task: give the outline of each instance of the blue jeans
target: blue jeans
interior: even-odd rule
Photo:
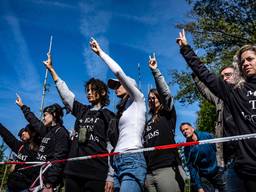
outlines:
[[[200,177],[201,181],[201,184],[204,190],[204,192],[215,192],[215,191],[217,188],[219,192],[224,192],[225,183],[224,178],[223,171],[222,171],[219,169],[215,174],[211,176],[206,178],[207,177]],[[192,191],[196,191],[195,189]]]
[[[146,164],[143,153],[135,153],[131,154],[124,154],[116,156],[113,157],[113,161],[112,165],[115,171],[114,180],[114,184],[115,192],[119,192],[117,191],[124,192],[130,191],[135,192],[139,192],[143,191],[146,174],[147,170],[146,169]]]
[[[232,160],[227,163],[226,168],[224,172],[224,176],[226,183],[224,192],[242,192],[247,191],[244,188],[244,184],[243,182],[237,174],[234,168],[235,162],[234,164],[234,160]]]

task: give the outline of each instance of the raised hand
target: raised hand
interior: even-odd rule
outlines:
[[[101,49],[97,41],[93,38],[91,38],[90,45],[91,48],[93,52],[95,52],[98,56],[102,50]]]
[[[179,32],[179,36],[176,40],[176,41],[179,45],[179,46],[183,47],[182,46],[188,45],[187,40],[185,35],[185,31],[183,28],[182,32]]]
[[[157,67],[157,61],[155,55],[155,53],[153,53],[151,57],[151,55],[149,56],[149,60],[148,64],[151,69],[156,69]]]
[[[46,68],[50,69],[49,70],[53,68],[51,55],[52,54],[48,53],[47,54],[48,59],[45,61],[43,61],[43,62],[46,67]]]
[[[16,99],[16,104],[20,107],[22,107],[24,105],[20,96],[16,93],[17,98]]]

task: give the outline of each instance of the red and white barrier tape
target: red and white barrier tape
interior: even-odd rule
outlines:
[[[43,165],[40,169],[39,176],[35,179],[29,189],[29,190],[35,192],[39,192],[42,188],[43,190],[43,174],[48,168],[52,166],[52,165],[53,164],[49,163],[45,165]],[[39,179],[39,185],[35,187],[36,184]]]
[[[31,162],[27,162],[13,161],[9,161],[7,162],[0,162],[0,165],[11,164],[22,165],[37,164],[43,164],[46,162],[37,162],[35,161]]]
[[[36,192],[44,187],[43,186],[42,176],[45,171],[54,164],[58,163],[62,163],[70,161],[84,160],[98,158],[103,158],[122,154],[126,154],[137,153],[153,151],[158,150],[162,150],[188,146],[206,144],[213,144],[226,142],[242,140],[256,138],[256,133],[253,134],[249,134],[234,136],[218,138],[203,140],[199,141],[185,142],[181,143],[164,145],[158,146],[139,149],[126,151],[124,152],[116,152],[100,154],[91,155],[87,156],[77,157],[59,160],[55,160],[46,162],[0,162],[0,164],[23,164],[21,165],[28,164],[33,164],[30,166],[25,167],[18,169],[21,170],[28,169],[33,167],[42,166],[40,170],[40,173],[36,180],[35,180],[31,186],[33,188],[37,181],[39,180],[40,185],[31,190],[33,190],[33,192]]]
[[[66,163],[64,162],[72,161],[85,160],[97,158],[102,158],[123,154],[137,153],[144,152],[159,150],[162,150],[175,148],[188,146],[206,144],[210,144],[227,142],[234,141],[256,138],[256,133],[252,133],[254,134],[249,134],[234,136],[218,138],[203,140],[199,141],[185,142],[175,144],[171,144],[158,146],[151,147],[138,149],[121,152],[116,152],[100,154],[91,155],[78,157],[71,158],[59,160],[55,160],[48,162],[0,162],[0,164],[32,164],[31,166],[27,166],[19,169],[20,170],[28,169],[34,167],[41,166],[47,164]]]

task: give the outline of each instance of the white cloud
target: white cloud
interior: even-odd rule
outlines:
[[[19,85],[22,90],[27,91],[33,91],[38,90],[39,86],[39,77],[31,59],[26,41],[21,31],[18,19],[14,16],[13,15],[9,15],[5,17],[5,19],[9,28],[8,33],[10,33],[10,37],[8,43],[3,45],[3,49],[8,60],[13,66],[18,82],[17,81],[16,85]]]
[[[105,80],[105,79],[107,75],[107,71],[109,70],[106,64],[94,53],[87,47],[85,48],[84,49],[84,61],[86,65],[87,72],[89,77],[94,77],[99,78]],[[109,43],[107,39],[103,37],[101,37],[97,38],[97,40],[100,44],[101,47],[104,48],[104,51],[108,52],[108,43]]]
[[[101,9],[99,9],[99,6],[103,4],[102,3],[98,4],[97,3],[96,1],[87,1],[80,4],[81,16],[80,32],[88,41],[90,36],[91,37],[95,37],[96,39],[104,50],[108,53],[109,49],[109,41],[104,37],[109,25],[112,14]],[[93,77],[100,78],[104,80],[106,77],[108,69],[106,65],[91,51],[89,45],[89,41],[87,45],[84,49],[84,50],[83,54],[85,58],[84,59],[87,71],[89,77]]]
[[[31,3],[33,3],[41,5],[50,6],[54,6],[60,8],[75,8],[77,7],[66,3],[63,3],[59,1],[53,1],[49,0],[51,1],[43,0],[35,0],[37,1],[32,0]]]

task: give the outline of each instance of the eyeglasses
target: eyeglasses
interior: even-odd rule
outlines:
[[[233,74],[234,73],[225,73],[220,76],[224,79],[224,77],[230,78]]]

